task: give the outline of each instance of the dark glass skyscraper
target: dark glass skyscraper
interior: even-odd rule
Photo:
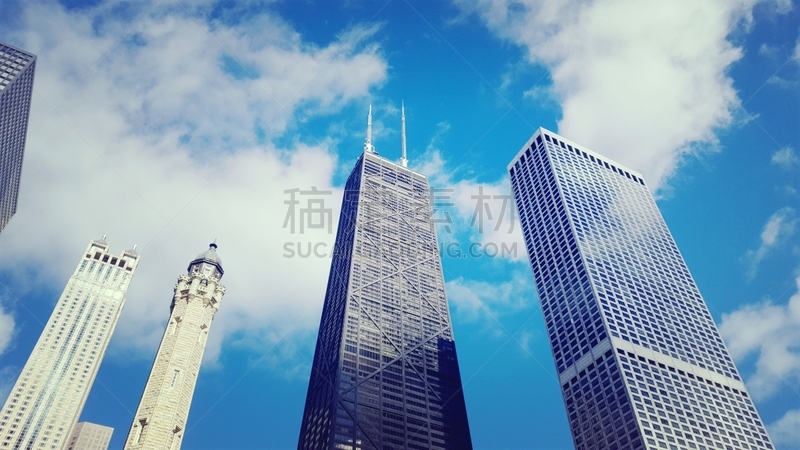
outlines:
[[[509,165],[511,181],[576,449],[773,449],[772,444],[711,316],[647,186],[639,174],[540,127]]]
[[[432,209],[426,177],[375,154],[368,139],[365,150],[347,181],[307,397],[298,448],[359,450],[374,449],[471,449],[471,441],[432,215]]]
[[[36,56],[0,42],[0,233],[16,211],[19,187],[34,77]]]

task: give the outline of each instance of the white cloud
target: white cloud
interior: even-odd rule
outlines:
[[[769,57],[773,57],[777,55],[781,47],[768,45],[767,43],[762,43],[758,50],[758,54],[762,56]]]
[[[765,257],[781,242],[790,236],[794,233],[797,222],[794,209],[788,207],[784,207],[776,212],[769,218],[762,231],[760,238],[760,245],[758,249],[748,251],[746,257],[749,262],[748,277],[753,278],[757,272],[758,266]]]
[[[533,357],[532,347],[539,346],[547,334],[530,326],[531,308],[539,308],[530,270],[516,266],[510,270],[509,278],[502,281],[497,280],[485,281],[459,277],[446,283],[447,297],[454,314],[461,323],[476,323],[482,332],[494,339],[503,340],[514,343],[525,357]],[[521,316],[529,318],[521,324],[517,320]]]
[[[789,78],[785,78],[778,75],[772,75],[766,82],[783,89],[794,90],[800,87],[800,80]],[[796,43],[789,56],[789,61],[793,61],[800,64],[800,39]],[[759,53],[768,56],[777,55],[782,49],[778,47],[770,47],[763,43],[764,53],[760,49]],[[781,0],[778,5],[778,13],[786,13],[790,11],[792,6],[790,0]],[[798,163],[797,157],[792,153],[792,149],[788,148],[781,150],[777,153],[788,152],[788,156],[794,156],[786,165],[788,167]],[[787,4],[788,8],[782,8],[780,4]],[[773,163],[781,163],[776,161],[773,155]]]
[[[476,4],[460,0],[463,10],[477,14],[496,35],[526,49],[528,61],[547,66],[551,73],[554,94],[560,99],[563,116],[558,125],[559,132],[644,174],[653,188],[661,188],[686,155],[703,148],[713,148],[717,142],[715,131],[730,125],[740,102],[727,71],[743,52],[726,39],[742,21],[749,22],[754,0],[696,2],[691,0],[643,3],[631,0],[603,0],[592,2],[569,0],[542,2],[522,0],[484,0]]]
[[[775,0],[775,11],[779,14],[785,14],[790,12],[794,7],[792,0]]]
[[[786,79],[776,75],[774,75],[767,79],[766,83],[778,87],[782,89],[792,90],[797,88],[800,84],[800,80],[794,80]]]
[[[412,162],[412,168],[428,176],[430,186],[434,189],[433,196],[434,219],[437,223],[439,245],[444,247],[445,256],[459,257],[459,253],[473,256],[477,254],[509,259],[520,262],[527,262],[527,255],[508,177],[504,176],[495,181],[481,182],[464,175],[457,176],[451,162],[442,158],[440,149],[443,145],[449,124],[443,122],[438,125],[436,133],[431,139],[423,155]]]
[[[446,288],[449,301],[462,320],[469,322],[485,321],[490,322],[497,319],[500,315],[516,312],[529,307],[534,303],[532,278],[530,274],[524,270],[515,270],[510,280],[499,283],[471,280],[460,277],[446,283]]]
[[[378,47],[368,42],[377,29],[355,25],[325,47],[307,43],[289,26],[270,14],[251,15],[234,25],[207,22],[192,4],[136,4],[142,19],[100,17],[114,7],[111,3],[68,11],[54,1],[25,2],[16,44],[38,55],[35,89],[17,214],[0,237],[3,252],[0,268],[9,272],[20,290],[32,282],[60,290],[90,239],[106,235],[114,253],[137,244],[142,257],[112,344],[118,355],[153,353],[163,331],[175,279],[214,237],[226,271],[222,283],[228,288],[208,344],[206,360],[215,361],[226,336],[244,340],[257,336],[263,350],[284,335],[316,328],[325,290],[329,258],[285,258],[284,243],[334,242],[327,230],[309,230],[302,236],[282,227],[287,210],[285,189],[329,190],[324,202],[336,220],[342,193],[331,184],[337,169],[335,139],[306,144],[296,138],[288,148],[272,143],[303,123],[306,117],[335,112],[350,103],[364,101],[371,89],[385,82],[387,66]]]
[[[523,93],[523,96],[530,99],[540,105],[557,105],[558,103],[551,86],[538,85],[532,87],[528,90]]]
[[[10,346],[15,330],[15,323],[13,315],[3,309],[2,305],[0,305],[0,355],[2,355]]]
[[[792,57],[794,60],[800,62],[800,41],[798,41],[794,49],[794,51]]]
[[[800,275],[795,281],[798,289],[785,305],[776,304],[768,300],[762,303],[746,305],[730,314],[724,314],[719,329],[733,358],[739,362],[751,356],[756,356],[755,371],[746,381],[749,391],[757,401],[769,398],[782,391],[788,386],[797,386],[800,381],[800,349],[797,344],[800,340]]]
[[[771,159],[771,163],[787,168],[791,168],[792,166],[800,164],[800,158],[796,155],[791,147],[786,147],[777,151],[772,155]]]
[[[786,412],[784,416],[768,427],[770,436],[777,448],[786,449],[796,449],[800,448],[800,409],[794,409]]]

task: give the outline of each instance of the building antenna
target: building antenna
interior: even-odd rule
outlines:
[[[368,119],[367,132],[366,139],[364,147],[364,151],[367,152],[375,153],[374,145],[373,147],[372,142],[372,107],[370,104],[369,109]]]
[[[400,162],[403,167],[407,167],[408,165],[406,139],[405,115],[404,110],[404,101],[401,101],[401,136],[402,154]]]

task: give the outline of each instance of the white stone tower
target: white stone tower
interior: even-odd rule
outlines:
[[[199,255],[190,263],[187,274],[180,276],[174,290],[170,317],[124,448],[130,450],[178,450],[182,443],[191,402],[210,326],[225,291],[219,282],[224,273],[221,262],[216,252],[217,245],[213,242],[207,251]]]
[[[137,266],[139,257],[135,250],[128,250],[117,256],[109,253],[104,236],[102,240],[90,242],[77,268],[70,278],[29,358],[0,413],[0,450],[11,449],[39,450],[61,449],[66,443],[80,415],[104,355],[125,301],[125,294]]]

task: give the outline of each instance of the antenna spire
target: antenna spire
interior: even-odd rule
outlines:
[[[372,143],[372,107],[370,104],[369,109],[368,119],[367,132],[366,139],[364,147],[364,151],[367,152],[375,153],[375,149]]]
[[[406,140],[405,116],[404,109],[404,101],[401,101],[401,136],[402,154],[400,162],[403,167],[407,167],[408,163],[407,155]]]

